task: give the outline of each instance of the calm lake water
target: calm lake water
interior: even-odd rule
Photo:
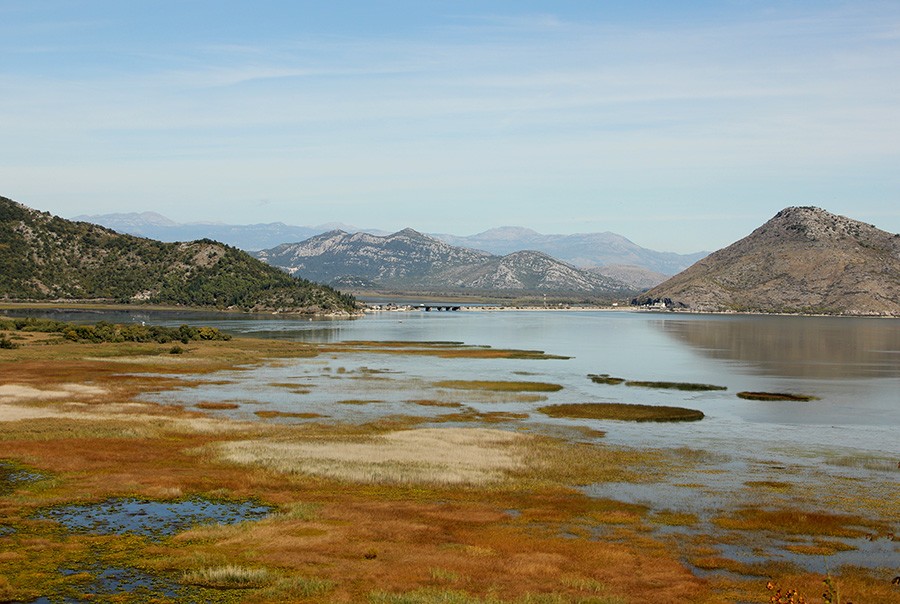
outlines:
[[[698,514],[702,529],[716,530],[710,522],[717,512],[727,507],[800,504],[900,523],[900,320],[862,318],[705,315],[612,311],[529,311],[385,312],[354,320],[314,320],[271,316],[205,313],[68,311],[39,313],[63,320],[211,325],[235,335],[321,343],[364,340],[451,341],[468,345],[537,350],[571,358],[547,360],[438,358],[427,356],[350,353],[287,361],[248,370],[226,372],[195,387],[146,395],[147,400],[191,406],[204,401],[237,402],[237,409],[212,412],[220,416],[257,420],[256,410],[320,414],[338,421],[366,421],[385,415],[437,416],[454,409],[416,405],[421,398],[459,403],[481,412],[503,411],[528,414],[527,418],[496,426],[573,435],[571,427],[587,427],[606,432],[602,442],[628,447],[706,452],[705,460],[662,484],[601,484],[584,487],[585,493]],[[683,423],[642,423],[548,418],[536,408],[553,403],[608,402],[685,406],[703,411],[703,421]],[[533,401],[437,388],[434,381],[451,380],[531,380],[558,383],[564,388]],[[831,564],[855,564],[874,567],[896,567],[899,545],[883,539],[835,556]],[[710,383],[728,388],[724,391],[692,392],[594,384],[587,374],[608,374],[630,380]],[[728,554],[751,562],[760,555],[790,559],[812,569],[823,560],[786,553],[773,536],[766,545],[752,544]],[[790,392],[818,397],[811,402],[763,402],[738,399],[738,391]],[[754,483],[772,480],[798,486],[780,494],[760,494]]]

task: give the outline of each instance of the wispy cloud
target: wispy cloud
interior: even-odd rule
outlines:
[[[502,209],[514,203],[533,224],[544,222],[542,204],[566,202],[573,215],[601,219],[605,213],[585,211],[594,204],[633,199],[652,208],[641,217],[684,215],[699,217],[755,214],[708,208],[728,194],[748,204],[752,196],[767,199],[763,207],[819,193],[857,178],[860,195],[874,199],[900,195],[900,181],[885,168],[900,160],[900,6],[869,3],[790,14],[779,3],[738,20],[717,18],[628,21],[574,18],[558,13],[457,15],[396,37],[343,31],[247,35],[193,40],[189,37],[96,40],[86,47],[83,38],[50,40],[51,23],[31,24],[37,32],[26,52],[14,40],[0,43],[0,51],[18,57],[14,69],[0,71],[0,131],[11,144],[0,150],[1,178],[26,191],[40,188],[33,182],[56,182],[57,191],[83,186],[98,194],[90,182],[116,182],[116,199],[134,195],[124,184],[130,178],[149,200],[165,191],[194,191],[197,199],[216,199],[223,189],[246,191],[248,200],[294,198],[344,203],[363,214],[358,221],[377,225],[378,214],[368,208],[387,202],[398,207],[424,197],[477,203],[465,215],[483,213],[490,198]],[[71,29],[104,27],[101,18],[58,22]],[[334,220],[323,206],[311,221]],[[74,162],[91,178],[75,177]],[[115,179],[100,175],[111,168],[120,171]],[[43,171],[57,178],[34,178]]]

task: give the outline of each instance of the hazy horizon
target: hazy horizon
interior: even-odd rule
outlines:
[[[721,248],[741,238],[785,207],[812,205],[898,233],[900,223],[900,4],[879,1],[647,2],[509,2],[458,0],[321,3],[272,0],[252,4],[233,1],[126,3],[104,0],[76,3],[38,0],[0,4],[0,71],[1,195],[61,216],[154,211],[180,222],[320,224],[340,221],[393,233],[407,226],[430,233],[474,234],[511,224],[549,235],[613,231],[646,248],[686,253]]]

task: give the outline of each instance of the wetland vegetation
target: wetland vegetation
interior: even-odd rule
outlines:
[[[572,404],[560,404],[541,407],[537,410],[554,418],[579,418],[647,422],[697,421],[703,419],[704,415],[701,411],[686,408],[666,406],[616,403],[576,403]]]
[[[680,448],[625,446],[605,443],[596,424],[610,408],[566,402],[567,388],[541,369],[554,355],[442,342],[330,342],[317,344],[243,338],[191,340],[184,354],[169,355],[171,344],[154,341],[97,342],[11,328],[0,331],[21,346],[0,351],[0,511],[0,600],[135,602],[474,602],[507,603],[768,602],[767,580],[807,593],[819,593],[825,572],[821,556],[839,556],[855,548],[890,557],[900,511],[888,495],[896,474],[881,458],[871,462],[883,481],[838,480],[823,474],[804,482],[793,465],[740,476],[734,485],[716,462],[732,462],[720,453]],[[417,357],[454,364],[527,359],[537,380],[465,379],[466,373],[448,371],[443,379],[386,371],[372,359]],[[831,575],[846,600],[900,602],[898,591],[876,566],[848,565]],[[244,381],[286,397],[292,406],[258,407]],[[628,492],[659,488],[666,504],[630,500]],[[789,562],[751,553],[770,541],[790,555]],[[479,403],[482,391],[509,405],[498,411]],[[624,404],[631,413],[644,406],[664,415],[667,407]],[[859,466],[841,456],[834,467],[855,469]],[[690,506],[701,500],[720,502],[710,509]],[[350,401],[385,401],[367,405],[336,405]],[[381,394],[402,389],[398,402]],[[352,384],[354,398],[337,394]],[[744,495],[761,506],[742,505]],[[178,396],[153,402],[163,392]],[[248,408],[245,416],[224,415]]]
[[[613,385],[625,384],[625,386],[655,389],[665,389],[687,391],[722,391],[727,390],[727,387],[710,384],[685,382],[627,380],[623,378],[610,376],[609,374],[589,374],[588,376],[591,381],[598,384]]]
[[[785,401],[806,402],[818,400],[816,396],[791,393],[765,392],[753,392],[743,391],[736,393],[738,397],[746,400],[767,401]]]

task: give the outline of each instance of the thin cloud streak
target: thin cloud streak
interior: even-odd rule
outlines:
[[[515,207],[520,219],[546,225],[548,204],[588,217],[592,206],[627,203],[640,206],[645,224],[658,208],[676,207],[686,223],[754,217],[784,203],[816,203],[824,190],[847,191],[854,182],[859,203],[883,203],[900,195],[900,181],[886,167],[900,164],[900,50],[896,44],[900,10],[875,4],[788,16],[775,4],[772,13],[740,21],[611,22],[571,20],[557,14],[462,16],[398,37],[341,32],[280,36],[270,42],[263,36],[214,40],[175,39],[161,45],[98,39],[84,56],[77,52],[71,69],[17,65],[0,73],[0,131],[11,144],[0,151],[0,179],[30,197],[94,200],[137,207],[170,196],[182,219],[204,220],[224,193],[239,207],[241,199],[291,199],[310,204],[310,223],[335,220],[324,203],[339,203],[362,222],[377,226],[378,213],[393,221],[423,198],[456,203],[464,216],[493,220]],[[751,203],[754,195],[764,212],[732,213],[734,203]],[[288,221],[275,202],[263,209],[272,220]],[[130,57],[136,62],[99,59],[94,55]],[[101,27],[103,22],[86,19],[79,27]],[[52,48],[40,37],[32,48]],[[617,224],[628,224],[628,218],[615,213]],[[82,207],[69,214],[98,212]]]

